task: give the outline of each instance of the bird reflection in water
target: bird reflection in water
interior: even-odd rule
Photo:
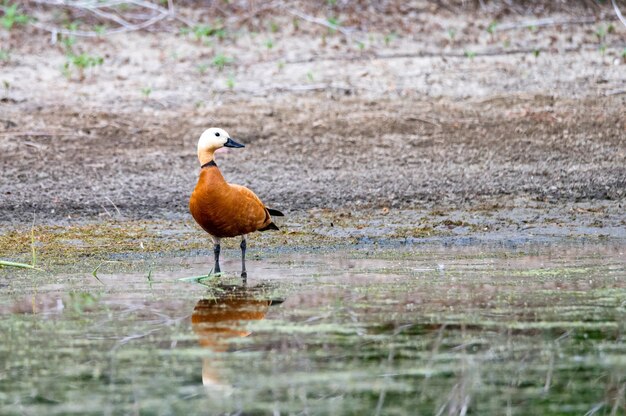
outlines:
[[[271,288],[267,285],[259,285],[250,287],[243,285],[218,285],[214,287],[213,296],[209,298],[200,299],[195,306],[192,316],[192,327],[199,339],[200,345],[218,353],[224,353],[230,351],[230,344],[237,339],[251,335],[247,328],[249,321],[256,321],[264,319],[271,306],[279,304],[284,300],[268,298],[267,294]],[[214,357],[203,358],[202,377],[204,386],[214,389],[228,391],[232,390],[232,386],[220,378],[220,361]]]

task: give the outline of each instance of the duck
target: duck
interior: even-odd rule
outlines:
[[[247,278],[245,259],[247,245],[246,240],[246,235],[257,231],[280,230],[273,221],[272,216],[285,216],[281,211],[267,207],[254,192],[243,186],[226,182],[215,161],[215,152],[224,147],[231,148],[244,148],[245,145],[233,140],[227,132],[220,128],[212,127],[205,130],[199,138],[197,146],[197,155],[201,167],[198,180],[189,200],[189,209],[192,216],[199,226],[210,235],[214,245],[214,259],[215,263],[212,273],[216,275],[221,273],[219,262],[221,239],[226,238],[240,237],[242,267],[241,278]]]

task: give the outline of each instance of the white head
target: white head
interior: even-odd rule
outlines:
[[[198,141],[197,152],[201,165],[209,162],[213,159],[214,151],[223,147],[241,148],[245,145],[236,142],[230,138],[230,135],[223,129],[213,127],[205,130]]]

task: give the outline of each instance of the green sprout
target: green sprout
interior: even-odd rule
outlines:
[[[272,49],[274,46],[273,40],[271,39],[267,39],[264,43],[267,49]]]
[[[311,82],[313,82],[314,81],[314,77],[312,72],[310,71],[308,71],[306,75],[307,79]]]
[[[464,52],[465,56],[471,60],[475,58],[476,54],[476,52],[468,50],[465,50]]]
[[[89,67],[94,67],[103,64],[104,60],[102,57],[88,55],[84,53],[79,55],[75,55],[71,56],[71,63],[77,67],[81,69],[85,69]]]
[[[327,18],[327,23],[331,25],[333,27],[328,29],[330,33],[335,33],[337,28],[340,26],[340,21],[335,17],[331,17]]]
[[[607,29],[605,26],[601,25],[596,29],[595,33],[598,38],[599,42],[603,42],[607,34]]]
[[[456,31],[454,28],[449,28],[447,31],[448,36],[452,42],[454,42],[456,35],[457,32]]]
[[[395,40],[397,38],[397,34],[394,32],[390,32],[392,33],[389,33],[384,36],[384,42],[386,47],[390,46],[391,42]]]
[[[72,49],[76,42],[76,38],[73,36],[63,36],[61,40],[61,41],[65,48],[67,52],[71,52]]]
[[[226,81],[227,88],[231,90],[234,89],[235,83],[234,77],[232,75],[228,77]]]
[[[151,95],[152,91],[152,88],[150,87],[143,87],[141,90],[141,94],[147,99]]]
[[[606,42],[606,38],[608,33],[612,33],[615,29],[613,25],[611,23],[607,26],[602,25],[597,28],[595,33],[600,43],[599,49],[600,53],[604,55],[606,51],[607,46],[605,42]]]
[[[5,3],[4,14],[0,19],[0,23],[5,29],[10,30],[14,25],[19,24],[24,24],[28,23],[31,19],[28,15],[20,13],[17,8],[19,6],[16,4],[11,4]]]
[[[68,59],[65,63],[63,67],[63,73],[67,78],[71,78],[71,68],[74,67],[78,69],[79,73],[79,79],[82,80],[84,79],[84,73],[85,69],[94,67],[102,65],[104,61],[103,57],[89,55],[85,53],[78,55],[71,53],[67,57]]]
[[[230,64],[233,62],[233,58],[229,57],[226,56],[222,54],[217,54],[213,59],[212,64],[220,70],[223,70],[225,66]]]
[[[200,63],[202,64],[197,65],[197,69],[200,74],[202,74],[202,75],[206,73],[209,67],[209,65],[205,63]]]
[[[277,63],[277,67],[279,71],[283,69],[285,67],[285,63],[284,61],[280,61]],[[626,49],[625,52],[626,54]]]
[[[276,22],[273,21],[269,23],[270,28],[270,32],[273,33],[277,33],[279,31],[280,27]]]
[[[537,48],[533,50],[533,54],[535,58],[539,57],[541,51],[539,51],[541,50]]]
[[[358,41],[356,42],[358,47],[361,52],[364,51],[365,47],[365,43],[361,41]]]
[[[196,40],[200,41],[204,38],[216,37],[221,40],[225,37],[226,33],[223,27],[219,26],[215,27],[208,25],[196,25],[190,30],[195,34]]]
[[[0,61],[7,62],[10,60],[10,52],[7,50],[0,49]]]
[[[492,37],[495,32],[497,25],[497,21],[494,20],[488,25],[486,30]]]

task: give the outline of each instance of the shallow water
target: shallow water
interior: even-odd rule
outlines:
[[[1,271],[0,281],[9,283],[0,293],[0,414],[214,414],[243,412],[249,414],[620,414],[626,410],[626,262],[623,245],[547,246],[508,249],[478,247],[339,250],[333,253],[250,258],[248,283],[244,286],[235,273],[239,265],[236,251],[224,253],[226,277],[197,284],[178,280],[206,273],[211,260],[205,256],[152,261],[134,261],[128,273],[112,272],[116,265],[103,264],[98,273],[99,282],[89,272],[56,276],[34,286],[38,275]]]

